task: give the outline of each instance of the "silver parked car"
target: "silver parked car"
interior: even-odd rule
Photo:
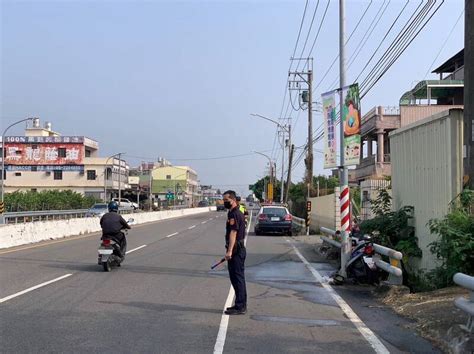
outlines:
[[[86,212],[85,216],[88,217],[101,217],[106,213],[108,212],[108,204],[104,203],[96,203]]]

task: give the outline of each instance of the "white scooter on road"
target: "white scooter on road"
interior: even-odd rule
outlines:
[[[126,237],[128,233],[127,229],[122,230],[124,237],[121,246],[118,241],[113,238],[105,237],[103,235],[98,251],[98,264],[103,266],[103,271],[110,272],[113,266],[120,267],[125,257],[127,246]],[[130,225],[134,224],[134,219],[130,219],[126,222]]]

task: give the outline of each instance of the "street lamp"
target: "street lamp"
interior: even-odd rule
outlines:
[[[108,162],[111,158],[115,158],[117,155],[119,158],[119,204],[120,206],[121,194],[121,155],[126,154],[122,152],[109,156],[107,159],[105,163],[104,172],[104,202],[107,202],[107,166]],[[112,182],[113,180],[113,173],[112,174]],[[113,172],[113,168],[112,171]]]
[[[256,117],[269,121],[275,124],[285,132],[288,133],[288,142],[289,152],[290,150],[291,152],[291,124],[285,125],[280,124],[279,122],[270,118],[263,116],[259,114],[252,113],[249,115]],[[282,144],[282,166],[281,189],[280,202],[283,203],[284,199],[284,164],[285,146],[286,145]],[[289,162],[288,169],[288,179],[287,183],[289,188],[290,179],[291,173],[291,166]],[[290,155],[290,151],[289,153],[289,157]]]
[[[274,164],[269,156],[263,153],[256,151],[252,151],[255,153],[261,155],[265,157],[269,160],[270,168],[270,183],[272,186],[273,189],[273,166]],[[272,196],[272,202],[273,200],[273,194]],[[269,196],[266,197],[269,199],[271,199],[267,197]],[[275,165],[276,167],[276,164]]]
[[[6,175],[5,170],[5,136],[8,130],[14,126],[23,122],[25,122],[33,120],[33,118],[27,118],[20,120],[10,125],[3,131],[2,136],[2,166],[1,187],[1,201],[3,205],[4,199],[4,180]],[[1,220],[3,224],[4,218],[2,213],[2,217]]]

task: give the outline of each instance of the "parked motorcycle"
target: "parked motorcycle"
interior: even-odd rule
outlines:
[[[128,233],[127,228],[121,231],[125,234],[121,242],[117,239],[113,237],[106,236],[102,236],[100,245],[98,251],[98,264],[103,266],[103,271],[110,272],[113,266],[120,267],[125,258],[127,246],[126,237]],[[126,222],[130,225],[134,223],[134,219],[130,219]]]
[[[379,270],[375,264],[374,257],[375,252],[372,240],[369,235],[364,235],[358,242],[353,240],[353,247],[350,258],[346,266],[346,272],[348,277],[353,279],[360,283],[373,284],[379,282]]]

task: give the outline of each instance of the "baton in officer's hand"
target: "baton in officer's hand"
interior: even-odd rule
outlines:
[[[216,268],[218,266],[224,262],[225,262],[226,259],[224,258],[223,257],[220,261],[212,266],[211,265],[211,270]]]

